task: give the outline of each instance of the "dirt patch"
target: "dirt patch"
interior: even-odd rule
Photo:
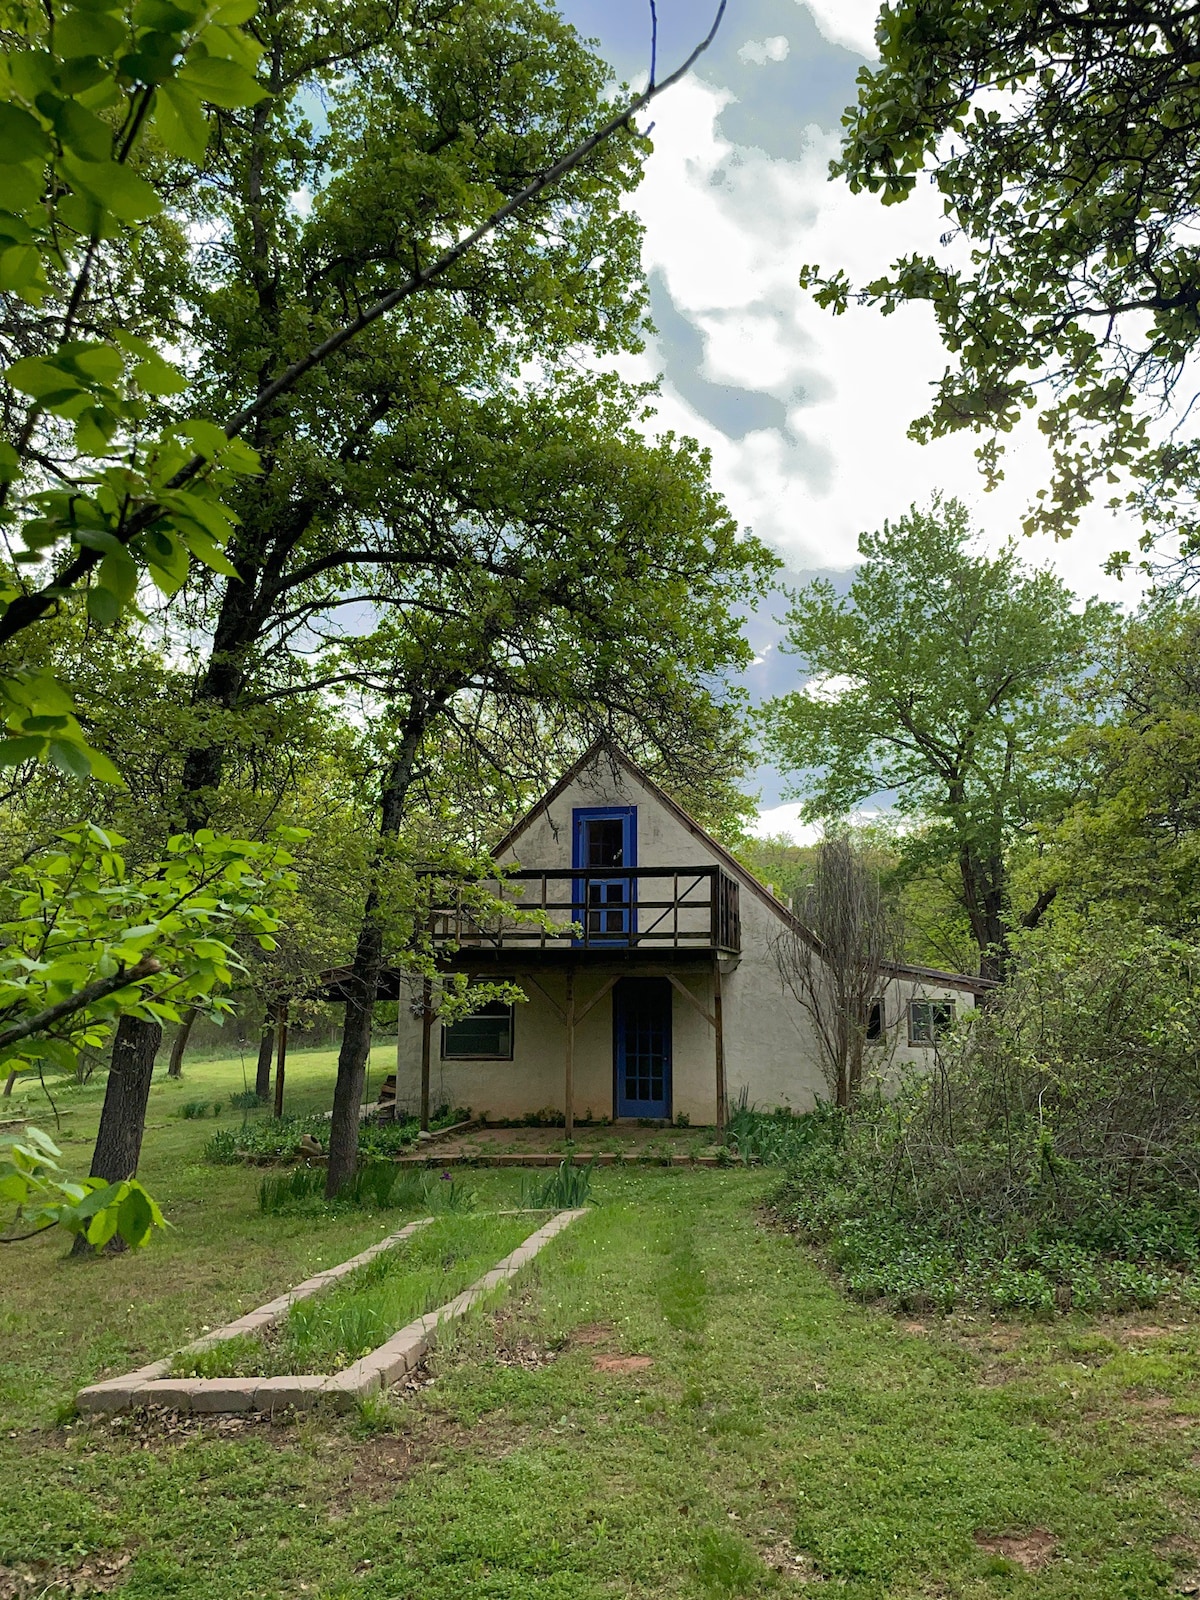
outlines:
[[[1036,1528],[1023,1533],[992,1536],[987,1536],[977,1533],[973,1537],[977,1547],[989,1553],[1004,1557],[1028,1572],[1036,1571],[1045,1566],[1053,1557],[1056,1552],[1056,1540],[1047,1530]]]
[[[927,1334],[929,1330],[927,1324],[917,1321],[901,1321],[899,1325],[902,1331],[911,1335],[923,1335]]]
[[[617,1374],[626,1374],[643,1371],[653,1366],[653,1359],[644,1355],[634,1355],[622,1356],[597,1354],[592,1357],[593,1369],[599,1372]]]
[[[87,1428],[142,1444],[144,1449],[162,1441],[237,1435],[253,1430],[271,1437],[274,1443],[288,1443],[294,1435],[295,1413],[290,1411],[273,1414],[254,1412],[221,1415],[186,1412],[160,1407],[145,1407],[86,1424]]]
[[[766,1566],[776,1574],[803,1584],[818,1584],[826,1581],[826,1576],[803,1551],[798,1551],[786,1537],[777,1537],[773,1542],[759,1545],[759,1555]]]
[[[584,1324],[575,1329],[570,1336],[570,1342],[577,1347],[593,1347],[607,1343],[615,1331],[611,1325],[597,1322],[597,1323]]]
[[[123,1581],[127,1569],[133,1558],[132,1551],[110,1554],[93,1554],[77,1567],[55,1566],[47,1562],[34,1562],[17,1569],[0,1565],[0,1600],[41,1600],[55,1600],[67,1596],[87,1596],[109,1592]]]

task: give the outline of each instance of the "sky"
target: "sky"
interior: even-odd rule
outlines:
[[[657,335],[643,356],[623,363],[630,377],[662,376],[658,425],[692,435],[712,451],[714,481],[737,519],[773,546],[797,581],[821,572],[843,588],[851,579],[858,535],[942,490],[966,500],[988,548],[1020,533],[1021,516],[1049,475],[1047,454],[1032,424],[1010,439],[1004,484],[986,494],[972,453],[978,441],[966,435],[921,446],[906,438],[908,422],[922,413],[947,361],[927,307],[906,307],[887,318],[869,308],[852,308],[840,318],[822,310],[797,286],[800,267],[809,262],[846,269],[852,281],[865,281],[913,250],[938,254],[945,225],[931,187],[891,208],[828,179],[843,108],[854,99],[856,73],[872,59],[875,0],[730,0],[718,38],[691,75],[652,106],[654,148],[643,183],[630,201],[645,226],[644,256]],[[1137,590],[1101,573],[1108,552],[1137,543],[1128,524],[1097,507],[1068,542],[1021,539],[1027,561],[1053,565],[1076,593],[1132,602]],[[640,87],[650,62],[650,0],[558,0],[561,13],[598,46],[618,77]],[[756,701],[798,684],[796,662],[779,651],[778,595],[749,622],[756,660],[745,681]],[[709,26],[717,0],[659,0],[658,77],[682,61]],[[757,774],[765,830],[811,838],[783,798],[787,779],[765,766]]]

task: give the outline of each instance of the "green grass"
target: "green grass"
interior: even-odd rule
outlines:
[[[384,1342],[410,1322],[452,1299],[517,1247],[537,1225],[530,1217],[443,1216],[357,1270],[339,1286],[293,1305],[283,1323],[265,1338],[239,1337],[193,1355],[179,1356],[173,1370],[180,1376],[262,1376],[337,1372]]]
[[[1186,1311],[1027,1324],[961,1317],[908,1323],[846,1300],[816,1259],[758,1216],[775,1175],[759,1170],[597,1172],[589,1213],[554,1241],[495,1310],[467,1318],[435,1358],[432,1385],[374,1401],[349,1419],[318,1413],[285,1423],[51,1424],[80,1381],[148,1361],[396,1228],[399,1215],[355,1210],[261,1215],[254,1169],[205,1167],[197,1155],[210,1126],[163,1117],[160,1097],[143,1170],[176,1227],[142,1255],[74,1262],[48,1237],[8,1253],[0,1299],[0,1564],[39,1572],[34,1595],[96,1560],[128,1559],[111,1590],[125,1600],[416,1600],[714,1600],[822,1594],[853,1600],[1154,1600],[1182,1593],[1200,1550],[1200,1324]],[[1005,1537],[1035,1530],[1052,1542],[1049,1559],[1028,1574],[1006,1555]],[[481,1209],[514,1204],[522,1174],[471,1173]],[[195,1072],[190,1096],[229,1092]],[[616,1358],[635,1355],[653,1363],[622,1371]]]

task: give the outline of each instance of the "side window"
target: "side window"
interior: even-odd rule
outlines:
[[[909,1024],[908,1031],[910,1045],[931,1045],[937,1043],[954,1025],[956,1007],[955,1002],[946,1000],[913,1000],[909,1002],[908,1013]]]
[[[513,1026],[514,1006],[493,1000],[478,1011],[442,1028],[441,1056],[443,1060],[466,1059],[486,1059],[509,1060],[513,1059]]]
[[[881,997],[872,1003],[869,1009],[865,1034],[865,1043],[870,1044],[878,1044],[883,1042],[885,1034],[885,1015],[883,998]]]

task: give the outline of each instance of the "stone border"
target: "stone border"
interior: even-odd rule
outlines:
[[[586,1212],[581,1209],[559,1212],[481,1278],[449,1302],[400,1329],[392,1338],[338,1374],[307,1374],[270,1377],[193,1379],[167,1377],[175,1357],[151,1364],[113,1380],[85,1387],[75,1397],[80,1412],[109,1414],[151,1405],[198,1413],[273,1411],[308,1406],[320,1399],[342,1410],[351,1408],[358,1399],[392,1384],[419,1365],[434,1345],[439,1324],[462,1315],[487,1292],[512,1278],[551,1238]],[[412,1223],[353,1258],[305,1282],[280,1297],[184,1347],[178,1354],[200,1351],[239,1334],[260,1332],[280,1321],[292,1304],[320,1290],[433,1221],[430,1217]]]

